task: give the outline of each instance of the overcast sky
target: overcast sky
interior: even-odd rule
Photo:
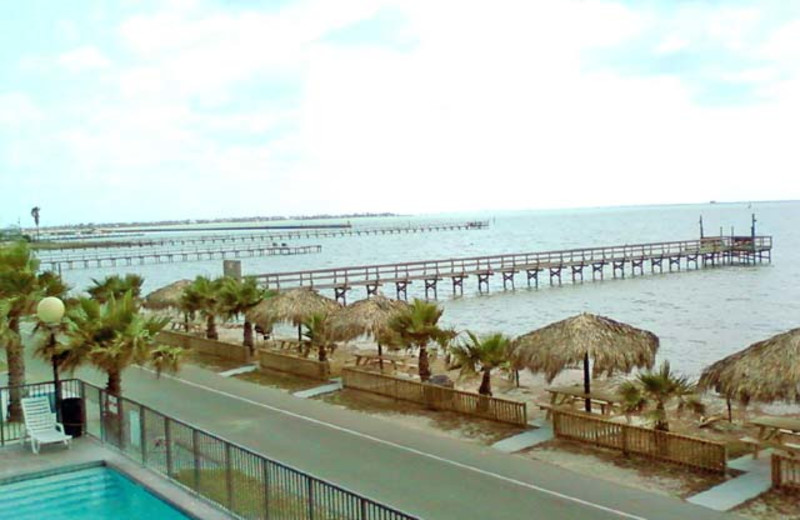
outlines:
[[[30,208],[39,205],[43,224],[269,215],[390,211],[408,213],[687,202],[800,198],[798,126],[800,122],[800,2],[786,1],[498,1],[486,2],[422,0],[371,1],[130,0],[88,1],[27,0],[0,4],[0,224],[31,224]]]

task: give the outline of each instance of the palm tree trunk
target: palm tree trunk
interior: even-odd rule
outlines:
[[[382,350],[382,346],[380,342],[377,343],[377,344],[379,360],[379,364],[380,372],[383,373],[383,367],[384,369],[383,361],[383,357],[382,359],[383,354]]]
[[[326,362],[327,360],[327,354],[326,345],[323,343],[318,346],[318,361],[321,362]]]
[[[117,370],[110,370],[107,374],[107,384],[106,389],[109,394],[118,397],[121,395],[121,372]]]
[[[480,386],[478,392],[481,395],[492,396],[490,375],[491,369],[484,369],[483,372],[481,385]]]
[[[658,418],[656,422],[655,429],[663,431],[669,431],[669,425],[666,416],[665,404],[661,401],[657,402],[656,410],[658,414]]]
[[[15,317],[9,318],[9,328],[16,334],[16,338],[6,345],[6,355],[8,367],[8,384],[12,387],[19,387],[25,384],[25,370],[24,349],[19,334],[19,319]],[[22,411],[21,406],[22,388],[15,388],[10,391],[9,420],[13,422],[22,420]]]
[[[587,351],[584,356],[584,364],[583,368],[584,372],[584,392],[587,397],[585,400],[585,411],[591,414],[591,400],[588,396],[590,395],[590,383],[589,360],[589,356]]]
[[[244,334],[243,345],[249,347],[250,355],[254,354],[254,346],[253,327],[251,322],[245,319],[244,324]]]
[[[218,340],[219,336],[217,330],[215,320],[215,316],[212,314],[207,314],[207,323],[206,338],[209,339]]]
[[[418,364],[419,368],[419,374],[421,382],[426,382],[430,378],[431,374],[427,349],[425,346],[421,346],[419,352]]]
[[[187,334],[189,331],[189,313],[184,313],[184,320],[183,327],[184,325],[184,330]]]

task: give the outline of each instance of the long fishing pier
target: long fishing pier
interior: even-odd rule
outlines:
[[[230,249],[206,248],[140,251],[128,254],[112,253],[101,255],[66,255],[44,256],[40,258],[41,264],[49,267],[53,270],[96,268],[123,265],[136,265],[170,263],[192,261],[252,257],[293,255],[319,253],[322,249],[321,245],[287,246],[256,245]]]
[[[614,278],[624,278],[627,271],[631,276],[644,275],[646,265],[651,273],[677,270],[703,267],[760,263],[771,260],[772,236],[730,236],[725,237],[710,237],[693,240],[650,243],[500,255],[347,267],[263,274],[254,276],[265,288],[281,290],[303,287],[315,289],[333,289],[335,298],[344,302],[348,291],[356,287],[366,287],[367,296],[377,293],[379,287],[393,284],[398,299],[407,299],[407,287],[415,281],[423,281],[426,299],[432,294],[435,299],[439,282],[450,278],[453,295],[463,295],[464,280],[471,276],[477,277],[477,288],[480,293],[488,292],[490,277],[500,274],[504,289],[515,289],[515,277],[524,272],[528,288],[533,282],[538,288],[540,272],[549,275],[549,283],[561,285],[564,272],[570,277],[573,283],[584,280],[584,273],[591,273],[592,280],[604,278],[607,269]]]
[[[310,238],[328,238],[352,236],[386,235],[467,230],[479,230],[488,228],[489,221],[471,221],[467,222],[433,223],[401,226],[375,227],[356,227],[294,230],[279,232],[236,234],[224,234],[193,236],[187,235],[155,239],[125,240],[102,242],[103,236],[84,238],[88,241],[84,243],[63,244],[63,248],[57,243],[48,244],[42,251],[56,251],[97,248],[150,247],[182,246],[200,244],[225,244],[269,242],[276,247],[282,245],[277,241]],[[181,231],[192,232],[188,230],[171,230],[177,232]]]

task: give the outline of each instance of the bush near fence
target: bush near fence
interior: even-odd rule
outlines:
[[[523,426],[527,424],[527,408],[525,403],[485,396],[396,377],[345,367],[342,371],[343,387],[370,392],[423,405],[436,410],[450,411]]]
[[[264,349],[258,351],[260,367],[279,371],[320,380],[328,380],[330,376],[330,364],[313,359],[309,359]]]
[[[649,458],[679,464],[687,467],[724,474],[727,467],[727,453],[725,444],[715,441],[614,422],[607,419],[580,412],[561,410],[555,407],[552,411],[553,430],[556,438],[572,440],[621,451],[626,454],[640,455]]]
[[[772,486],[778,488],[791,489],[796,491],[800,491],[800,459],[795,458],[775,453],[773,453],[771,459],[772,481]]]
[[[198,352],[218,356],[224,358],[246,363],[250,362],[250,355],[249,348],[243,345],[225,342],[203,338],[173,331],[161,331],[156,337],[156,341],[168,345],[181,347]]]

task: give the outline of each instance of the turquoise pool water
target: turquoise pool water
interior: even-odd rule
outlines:
[[[29,520],[77,520],[81,519],[103,520],[137,518],[152,520],[176,520],[189,518],[118,472],[105,467],[96,467],[0,485],[0,519]]]

